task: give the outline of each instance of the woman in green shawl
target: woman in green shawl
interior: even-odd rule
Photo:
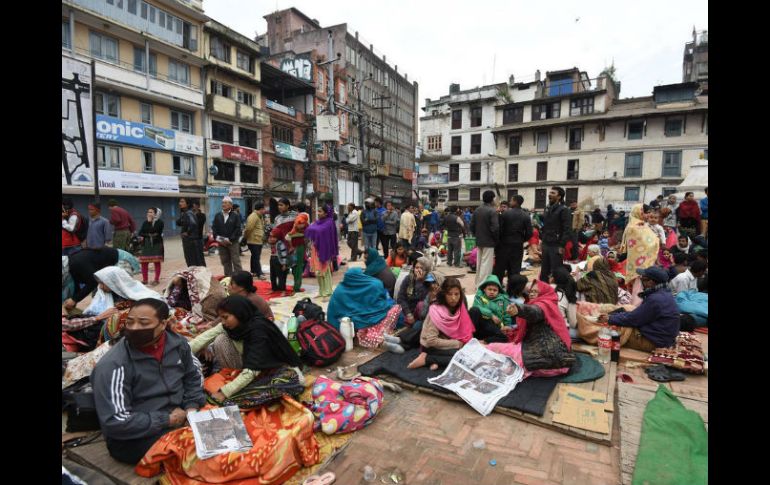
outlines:
[[[394,295],[394,289],[396,281],[396,277],[387,265],[385,260],[375,248],[367,248],[365,255],[366,268],[364,272],[366,274],[382,281],[383,285],[392,299]]]
[[[610,271],[608,261],[604,258],[599,258],[594,261],[592,272],[587,273],[584,277],[577,281],[577,290],[581,292],[585,297],[586,301],[596,303],[617,304],[618,300],[618,283],[614,274]]]

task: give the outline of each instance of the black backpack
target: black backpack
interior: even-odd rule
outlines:
[[[314,320],[325,321],[325,313],[322,308],[322,307],[312,302],[310,298],[305,298],[299,301],[298,301],[292,311],[294,315],[298,317],[302,314],[306,320]]]
[[[302,350],[300,356],[303,361],[309,365],[317,367],[324,367],[334,363],[338,360],[345,350],[345,341],[339,331],[323,320],[310,319],[302,322],[297,332],[297,338]]]
[[[96,411],[93,389],[92,389],[89,375],[62,390],[63,410],[67,412],[67,423],[66,432],[95,431],[100,430],[99,420]]]

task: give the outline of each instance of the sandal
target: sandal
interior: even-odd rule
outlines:
[[[667,367],[663,365],[658,365],[644,369],[649,378],[657,382],[684,381],[686,378],[685,374],[676,370]]]
[[[618,379],[625,383],[634,383],[634,382],[633,378],[629,375],[624,373],[618,375]]]
[[[343,367],[338,367],[336,375],[337,375],[338,379],[345,381],[350,381],[356,378],[361,376],[361,373],[357,371],[357,367],[355,363],[354,365]]]
[[[336,475],[332,472],[328,472],[322,475],[313,475],[305,479],[302,483],[302,485],[328,485],[334,483],[336,480]]]

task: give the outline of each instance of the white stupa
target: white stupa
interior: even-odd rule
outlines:
[[[706,197],[704,189],[708,187],[708,159],[700,159],[691,163],[689,172],[681,184],[677,186],[678,191],[673,195],[676,195],[678,201],[682,201],[686,192],[693,192],[696,200]]]

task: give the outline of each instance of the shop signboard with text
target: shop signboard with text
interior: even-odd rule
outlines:
[[[180,152],[195,155],[203,155],[203,138],[195,135],[157,127],[139,122],[134,122],[103,115],[96,115],[96,136],[98,140],[133,145],[155,149]]]
[[[305,162],[307,159],[306,150],[286,143],[275,141],[274,144],[275,150],[275,154],[280,157],[292,160]]]
[[[179,185],[177,176],[171,176],[129,172],[106,170],[99,170],[99,185],[100,189],[108,189],[132,191],[162,192],[175,193],[179,193]]]
[[[433,184],[437,185],[448,184],[448,172],[443,174],[422,174],[418,175],[418,180],[417,180],[419,184]]]

